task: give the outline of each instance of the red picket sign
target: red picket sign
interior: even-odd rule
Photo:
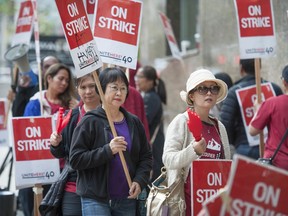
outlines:
[[[228,178],[232,161],[230,160],[216,160],[205,159],[201,160],[197,160],[192,162],[191,173],[191,211],[192,215],[197,215],[202,208],[202,203],[210,197],[218,192],[218,190],[225,187],[228,180]]]
[[[44,160],[45,159],[54,159],[54,156],[50,152],[50,136],[52,132],[52,121],[51,117],[40,117],[28,118],[13,118],[12,121],[13,130],[14,144],[15,157],[16,161]]]

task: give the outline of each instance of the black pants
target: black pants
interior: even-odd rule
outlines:
[[[81,200],[79,196],[75,193],[65,191],[63,196],[62,203],[62,212],[63,216],[82,216]]]

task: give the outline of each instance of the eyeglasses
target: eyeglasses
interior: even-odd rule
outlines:
[[[211,94],[216,95],[218,95],[220,90],[220,86],[215,85],[213,86],[208,87],[204,86],[200,86],[196,88],[193,89],[193,92],[197,91],[200,95],[206,95],[210,90]]]
[[[110,88],[112,92],[117,93],[119,90],[121,93],[125,93],[126,94],[128,92],[127,87],[121,87],[119,88],[118,86],[114,85],[108,87]]]

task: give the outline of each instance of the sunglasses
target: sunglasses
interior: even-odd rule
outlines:
[[[196,91],[201,95],[206,95],[210,90],[211,94],[216,95],[218,95],[220,90],[220,86],[216,85],[213,86],[208,87],[204,86],[200,86],[193,89],[193,92],[197,92]]]

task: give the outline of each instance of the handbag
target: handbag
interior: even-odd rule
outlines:
[[[274,153],[272,157],[270,158],[260,158],[256,161],[258,162],[265,165],[273,165],[273,161],[277,154],[280,149],[281,146],[285,140],[288,134],[288,129],[287,129],[280,142],[277,147],[277,148]]]
[[[41,215],[42,216],[60,216],[62,215],[61,204],[64,192],[65,186],[67,182],[69,173],[72,168],[68,165],[67,161],[57,181],[52,184],[49,190],[39,206],[39,211]]]
[[[180,177],[170,186],[168,186],[168,179],[166,167],[162,167],[161,174],[157,179],[153,181],[146,203],[147,209],[147,216],[176,216],[185,215],[185,211],[186,207],[184,192],[184,169],[182,169]]]

